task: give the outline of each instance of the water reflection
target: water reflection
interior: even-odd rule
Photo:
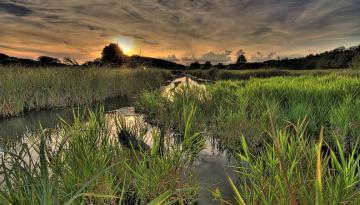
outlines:
[[[81,114],[86,112],[86,106],[82,106],[80,107],[59,109],[53,110],[47,110],[28,112],[21,116],[10,118],[0,119],[0,139],[6,139],[20,137],[27,133],[36,131],[40,129],[40,125],[44,128],[53,128],[60,124],[60,118],[64,119],[66,122],[71,123],[74,121],[73,115],[73,111]],[[113,98],[103,101],[105,102],[98,103],[88,106],[91,110],[95,110],[102,106],[104,107],[105,111],[109,111],[117,109],[131,104],[131,99],[125,98]]]

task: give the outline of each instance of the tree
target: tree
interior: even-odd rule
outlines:
[[[47,56],[41,56],[39,57],[38,58],[38,62],[39,60],[40,64],[47,65],[54,65],[61,64],[61,61],[59,59]]]
[[[124,61],[124,56],[123,51],[119,46],[119,45],[114,43],[110,43],[109,45],[104,47],[102,53],[101,61],[104,63],[111,64],[122,64]]]
[[[215,66],[220,69],[224,69],[226,67],[221,63],[220,63],[217,65]]]
[[[352,69],[356,69],[360,70],[360,52],[357,52],[352,59],[350,65]]]
[[[206,61],[204,65],[204,69],[208,69],[212,67],[212,65],[210,61]]]
[[[242,54],[240,55],[239,56],[236,63],[238,65],[246,64],[247,61],[244,55]]]
[[[196,62],[190,64],[190,69],[199,69],[200,67],[200,63],[196,61]]]
[[[64,57],[63,59],[63,63],[71,66],[78,66],[79,64],[74,58],[68,57]]]
[[[0,53],[0,60],[3,60],[8,58],[10,57],[2,53]]]

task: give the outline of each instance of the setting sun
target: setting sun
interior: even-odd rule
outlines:
[[[129,54],[128,55],[132,53],[135,47],[135,42],[134,38],[126,36],[121,36],[117,38],[116,37],[116,41],[122,49],[125,54]]]

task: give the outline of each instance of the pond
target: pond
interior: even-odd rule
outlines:
[[[74,111],[81,114],[85,112],[87,108],[94,110],[104,107],[105,111],[109,111],[117,109],[126,106],[130,105],[132,100],[128,98],[122,98],[118,97],[116,98],[111,98],[101,102],[88,106],[83,106],[71,108],[64,108],[52,110],[44,110],[27,112],[20,116],[10,118],[6,118],[0,119],[0,139],[5,139],[21,137],[25,134],[30,132],[34,132],[40,130],[40,127],[45,128],[53,128],[60,124],[62,119],[69,123],[73,122],[74,118]]]

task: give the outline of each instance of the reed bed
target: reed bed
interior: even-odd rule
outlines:
[[[146,91],[137,100],[137,109],[146,113],[157,121],[174,126],[178,125],[181,118],[176,117],[183,105],[191,102],[199,106],[199,118],[195,123],[207,130],[212,136],[229,149],[236,149],[240,143],[237,136],[244,135],[250,139],[253,148],[260,147],[264,140],[269,140],[265,133],[269,128],[268,109],[274,113],[274,122],[279,126],[285,126],[287,122],[295,122],[300,119],[307,119],[309,124],[307,130],[311,136],[317,136],[321,126],[326,128],[325,138],[333,145],[337,145],[332,140],[332,135],[337,135],[338,139],[343,146],[345,150],[351,150],[360,135],[360,81],[358,77],[330,75],[320,77],[312,76],[288,77],[277,77],[262,79],[255,78],[244,81],[219,81],[206,85],[206,91],[193,89],[177,94],[174,100],[170,101],[156,91]],[[316,141],[316,137],[310,138]]]
[[[198,187],[197,183],[193,180],[190,159],[196,158],[203,145],[202,136],[197,132],[193,132],[192,125],[192,120],[197,108],[192,107],[183,112],[185,128],[182,142],[177,145],[159,150],[162,135],[154,133],[152,137],[154,141],[153,146],[148,150],[136,148],[134,143],[129,147],[121,145],[119,139],[111,137],[103,111],[95,112],[89,111],[89,117],[85,124],[77,114],[73,124],[62,123],[61,127],[55,130],[45,130],[38,134],[24,138],[22,143],[10,143],[2,146],[1,150],[0,179],[0,204],[56,204],[147,204],[151,205],[168,204],[195,204]],[[122,126],[117,132],[135,133],[135,131],[129,126]]]
[[[246,81],[219,81],[206,85],[206,90],[187,87],[183,92],[179,92],[170,100],[157,91],[144,92],[137,100],[137,109],[145,113],[158,124],[166,125],[176,130],[181,130],[181,116],[177,114],[188,104],[194,104],[200,109],[194,120],[194,126],[206,131],[206,135],[217,143],[217,148],[228,152],[235,162],[234,168],[238,173],[238,181],[232,181],[229,177],[229,183],[234,191],[234,199],[240,204],[360,204],[360,168],[359,164],[360,108],[360,79],[356,76],[338,75],[332,74],[321,76],[275,77],[264,79],[253,78]],[[213,190],[213,197],[219,200],[219,204],[232,204],[222,197],[221,190]]]
[[[14,66],[10,67],[0,67],[0,117],[8,117],[18,115],[26,111],[32,110],[47,109],[89,104],[114,97],[131,97],[145,89],[157,88],[164,80],[170,76],[169,72],[152,69],[142,70],[144,69],[126,69],[90,68],[85,69],[71,68],[25,68]]]
[[[279,69],[268,68],[264,69],[242,70],[227,70],[221,69],[199,70],[191,70],[185,71],[185,73],[201,78],[205,79],[214,80],[246,80],[252,78],[267,78],[279,76],[321,76],[332,74],[347,76],[360,76],[360,72],[356,70],[352,69],[336,69],[302,70],[297,70]]]

